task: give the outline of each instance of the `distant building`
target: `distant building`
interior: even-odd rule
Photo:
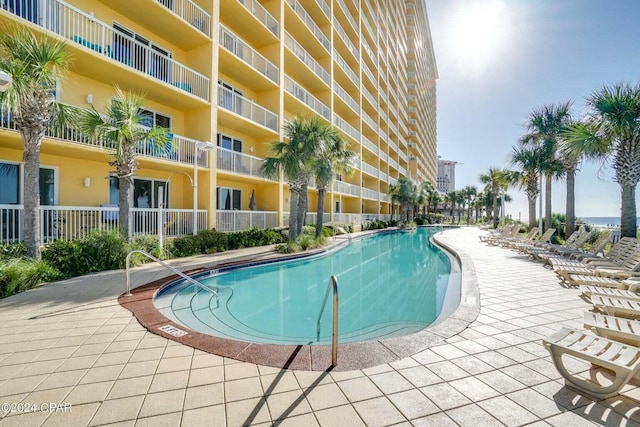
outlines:
[[[438,159],[437,184],[437,190],[442,193],[446,194],[450,191],[455,191],[455,166],[458,162],[447,160],[442,160]]]

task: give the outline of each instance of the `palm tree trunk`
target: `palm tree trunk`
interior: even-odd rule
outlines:
[[[637,238],[636,208],[635,193],[636,186],[627,184],[625,185],[621,185],[621,227],[621,237],[628,237]]]
[[[545,184],[545,214],[544,231],[552,227],[552,200],[551,198],[552,194],[552,177],[547,174]]]
[[[566,222],[564,235],[565,239],[572,234],[575,230],[575,169],[571,169],[567,168],[566,171]]]
[[[324,201],[326,189],[323,187],[318,189],[318,202],[317,209],[316,232],[316,237],[320,237],[322,233],[322,229],[324,209]]]
[[[297,190],[291,187],[290,207],[289,224],[289,241],[295,241],[298,235],[297,229],[298,231],[298,214],[299,198],[299,194]]]
[[[528,223],[529,230],[530,230],[536,227],[536,205],[537,197],[535,196],[533,197],[528,197],[528,214],[529,218]]]
[[[302,229],[305,224],[306,220],[306,215],[308,208],[308,183],[304,182],[301,188],[299,198],[298,211],[297,234],[298,236],[302,234]]]
[[[497,187],[493,189],[493,195],[492,199],[493,207],[492,205],[493,211],[493,219],[492,217],[493,224],[493,228],[497,230],[499,219],[499,207],[497,201],[497,195],[498,189]]]
[[[24,243],[27,248],[29,256],[39,260],[41,256],[40,247],[41,243],[40,236],[40,193],[39,172],[40,160],[39,143],[32,141],[25,144],[23,155],[24,167],[24,195],[23,199],[24,207]]]
[[[122,235],[127,239],[131,238],[130,219],[130,204],[132,199],[131,195],[132,179],[128,176],[121,176],[119,179],[119,224]]]

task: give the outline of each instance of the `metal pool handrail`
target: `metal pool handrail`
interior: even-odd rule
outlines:
[[[330,282],[327,288],[317,321],[317,340],[320,339],[321,318],[326,305],[330,290],[333,289],[333,318],[332,341],[332,365],[337,365],[338,328],[338,317],[339,319],[338,306],[339,299],[338,290],[338,281],[336,276],[332,274]]]
[[[125,296],[131,296],[130,287],[130,260],[131,256],[135,253],[139,253],[144,255],[163,266],[192,284],[201,289],[212,293],[216,298],[216,306],[220,305],[219,304],[219,297],[217,291],[205,286],[178,270],[145,251],[141,250],[134,250],[129,252],[126,258],[126,283]]]

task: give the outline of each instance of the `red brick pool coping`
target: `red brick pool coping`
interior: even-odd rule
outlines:
[[[164,285],[180,278],[177,274],[163,278],[133,289],[130,296],[121,295],[118,299],[119,303],[133,314],[143,327],[155,334],[194,348],[217,355],[256,364],[288,369],[323,371],[331,368],[335,371],[345,371],[365,368],[392,362],[420,352],[464,330],[479,315],[479,301],[477,285],[471,260],[460,251],[444,246],[459,259],[462,269],[461,301],[455,312],[441,323],[410,335],[358,343],[346,343],[338,345],[338,365],[331,367],[331,345],[282,345],[253,343],[221,338],[193,331],[168,319],[157,310],[153,302],[155,292]],[[195,274],[212,269],[230,266],[228,262],[223,264],[186,271],[185,274]],[[159,329],[168,326],[187,333],[181,336],[176,336]],[[238,262],[232,264],[238,266],[256,262]]]

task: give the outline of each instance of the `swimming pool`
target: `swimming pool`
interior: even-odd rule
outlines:
[[[166,317],[195,331],[219,337],[258,343],[289,344],[328,344],[331,340],[331,299],[321,318],[322,326],[319,339],[315,327],[331,274],[336,275],[340,284],[339,323],[339,339],[341,343],[356,342],[407,335],[418,331],[444,318],[456,308],[460,298],[460,270],[455,259],[428,241],[433,231],[423,228],[414,231],[387,232],[356,240],[349,245],[319,256],[256,266],[208,272],[194,277],[205,286],[218,290],[219,300],[213,294],[184,281],[176,281],[158,291],[154,300],[157,309]]]

